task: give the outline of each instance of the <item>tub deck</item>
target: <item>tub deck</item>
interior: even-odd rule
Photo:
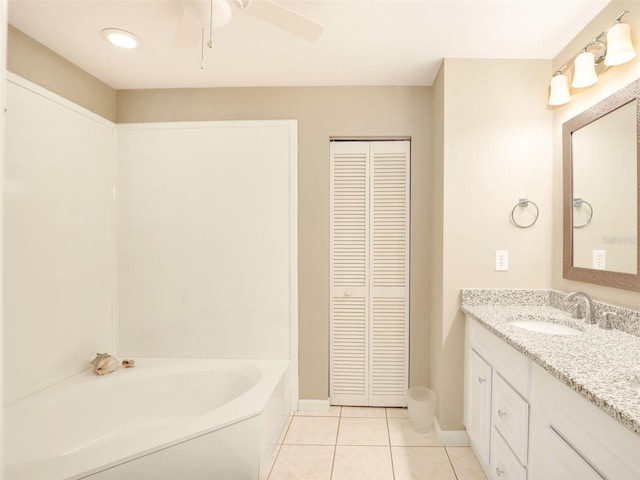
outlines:
[[[119,370],[102,378],[86,371],[5,407],[5,480],[117,479],[121,480],[190,478],[257,479],[261,456],[269,455],[268,447],[290,410],[285,380],[289,362],[278,360],[227,360],[136,358],[136,368]],[[172,465],[180,469],[172,472]]]

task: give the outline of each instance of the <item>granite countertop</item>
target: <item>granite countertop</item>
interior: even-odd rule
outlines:
[[[618,329],[606,330],[573,318],[565,311],[554,307],[554,291],[549,291],[541,298],[536,294],[527,300],[505,301],[503,297],[496,299],[494,290],[464,290],[461,294],[461,310],[476,319],[482,325],[539,365],[556,378],[640,436],[640,337]],[[557,323],[573,326],[584,331],[577,335],[553,335],[526,330],[513,326],[510,322],[519,319],[524,320],[539,316]],[[480,298],[481,292],[491,292],[488,297]],[[509,296],[513,297],[515,291],[511,290]]]

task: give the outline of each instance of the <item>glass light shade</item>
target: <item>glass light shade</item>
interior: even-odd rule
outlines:
[[[574,74],[571,86],[575,88],[581,88],[590,86],[595,84],[598,80],[597,74],[595,70],[595,57],[593,53],[586,51],[584,51],[577,56],[574,61]]]
[[[548,104],[552,106],[561,105],[568,103],[571,99],[569,91],[569,84],[568,77],[563,74],[557,74],[552,77],[550,84],[550,93],[549,97]]]
[[[610,28],[607,33],[607,52],[603,63],[608,66],[613,66],[625,63],[633,59],[637,55],[631,42],[630,27],[627,23],[617,23]]]
[[[226,25],[231,21],[232,15],[232,11],[228,1],[226,0],[213,0],[211,4],[212,11],[211,14],[212,17],[211,22],[214,29],[222,27]]]
[[[112,44],[118,47],[126,49],[135,49],[141,46],[142,42],[139,37],[132,33],[127,31],[115,28],[107,28],[100,31],[103,37]]]

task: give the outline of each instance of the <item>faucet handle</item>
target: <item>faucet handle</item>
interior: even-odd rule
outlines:
[[[610,311],[605,311],[607,312],[603,312],[604,319],[600,325],[600,328],[607,330],[611,330],[612,328],[612,320],[616,318],[618,313]]]

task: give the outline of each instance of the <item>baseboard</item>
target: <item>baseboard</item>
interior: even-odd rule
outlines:
[[[330,402],[328,398],[323,400],[305,399],[298,399],[298,411],[312,412],[329,411],[330,407]]]
[[[442,430],[439,425],[437,418],[434,418],[433,425],[436,435],[438,440],[441,444],[450,446],[459,445],[469,445],[469,438],[466,430]]]

